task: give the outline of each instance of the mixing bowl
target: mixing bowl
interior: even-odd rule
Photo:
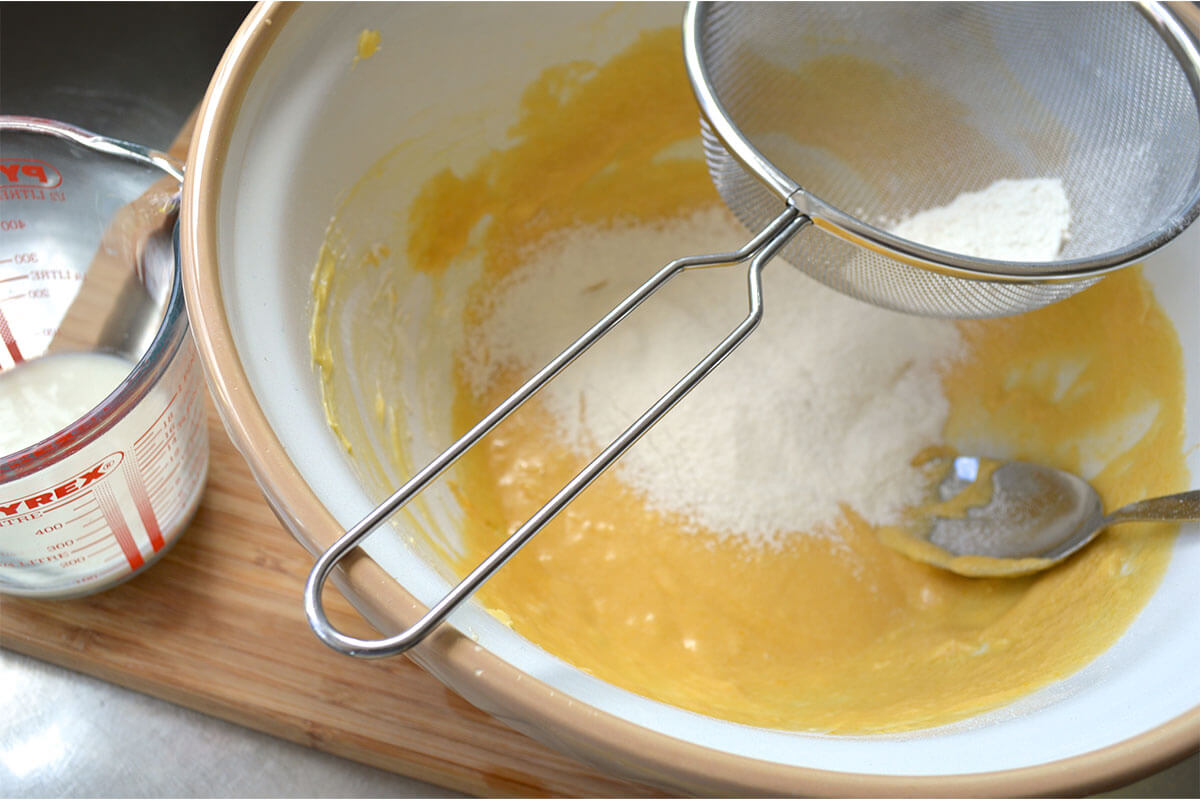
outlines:
[[[411,148],[411,181],[380,200],[378,216],[345,233],[360,248],[394,224],[393,211],[438,169],[463,167],[505,140],[524,88],[547,66],[582,59],[603,62],[647,29],[679,25],[682,8],[656,5],[265,5],[256,8],[232,43],[210,86],[190,155],[182,224],[185,285],[197,341],[222,418],[275,512],[303,545],[317,554],[381,498],[351,463],[326,421],[308,340],[313,299],[312,274],[330,218],[365,172],[402,141]],[[410,656],[469,701],[533,737],[609,771],[675,790],[708,794],[1056,794],[1093,791],[1126,781],[1171,762],[1200,744],[1200,584],[1200,532],[1194,524],[1181,534],[1162,584],[1130,629],[1104,654],[1078,673],[996,711],[954,724],[912,733],[871,736],[825,736],[755,728],[697,715],[634,695],[551,656],[471,602]],[[371,537],[364,554],[344,561],[334,581],[370,622],[387,635],[409,626],[450,587],[449,570],[398,526]],[[1200,230],[1193,229],[1153,259],[1146,273],[1178,331],[1188,372],[1187,438],[1193,475],[1200,467],[1200,321],[1193,313],[1200,299]],[[415,454],[431,455],[450,441],[448,415],[435,401],[451,392],[447,358],[413,380],[409,418]],[[430,320],[419,277],[411,274],[400,302],[414,331]],[[459,510],[447,491],[427,500],[427,512],[452,522]],[[359,49],[360,33],[378,30],[382,47]],[[437,364],[437,352],[422,351],[423,364]],[[436,346],[452,352],[454,337]]]

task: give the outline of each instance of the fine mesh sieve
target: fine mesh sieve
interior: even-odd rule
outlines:
[[[702,139],[711,174],[723,200],[756,235],[736,252],[679,258],[658,272],[320,555],[305,586],[305,612],[313,630],[329,647],[356,656],[386,656],[415,646],[705,377],[753,331],[763,317],[762,269],[777,254],[840,292],[904,312],[956,317],[985,317],[1027,311],[1067,297],[1114,269],[1144,257],[1177,235],[1200,214],[1200,59],[1193,39],[1161,5],[999,3],[693,4],[684,20],[684,57],[702,112]],[[336,563],[659,288],[687,269],[748,263],[749,314],[732,332],[407,631],[376,641],[348,636],[332,627],[322,606],[321,590]],[[1041,264],[999,262],[940,251],[889,235],[886,226],[916,211],[945,204],[964,191],[981,189],[999,178],[1054,177],[1062,180],[1073,210],[1073,230],[1059,261]]]
[[[684,27],[686,65],[701,107],[705,153],[713,179],[724,202],[750,230],[762,230],[787,203],[816,223],[782,249],[781,257],[836,290],[885,307],[929,316],[980,317],[1028,311],[1065,297],[1093,283],[1102,273],[1139,260],[1172,239],[1200,213],[1200,69],[1195,44],[1177,20],[1155,3],[735,3],[690,5]],[[1000,178],[1061,178],[1072,208],[1072,225],[1058,261],[1038,264],[992,261],[939,251],[889,235],[885,228],[917,211],[946,204],[963,191],[982,189]]]

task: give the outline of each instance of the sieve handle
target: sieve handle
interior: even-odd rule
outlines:
[[[324,643],[341,653],[361,657],[382,657],[406,651],[424,639],[458,606],[591,483],[740,344],[752,332],[762,318],[761,271],[784,244],[811,221],[790,206],[740,250],[730,253],[680,258],[667,264],[460,438],[325,550],[314,564],[304,590],[304,608],[311,628]],[[748,270],[749,312],[743,321],[715,348],[596,457],[410,628],[395,636],[372,641],[344,635],[330,624],[322,603],[322,589],[334,566],[385,520],[395,513],[475,444],[671,278],[688,269],[732,265],[753,259]]]

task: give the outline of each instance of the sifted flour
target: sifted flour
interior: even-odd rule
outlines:
[[[1069,202],[1060,179],[999,180],[979,192],[963,192],[948,205],[920,212],[894,226],[891,231],[905,238],[944,250],[970,256],[1003,260],[1034,262],[1050,261],[1056,258],[1067,235],[1071,219]]]
[[[692,525],[757,544],[779,545],[789,531],[827,537],[846,506],[872,524],[897,523],[904,508],[922,500],[925,478],[909,463],[920,450],[939,442],[948,411],[938,371],[962,352],[962,341],[954,322],[899,314],[846,298],[779,261],[764,271],[765,317],[759,329],[613,467],[620,479],[641,494],[649,507],[679,514]],[[685,252],[722,252],[740,246],[746,232],[724,208],[716,208],[662,225],[628,224],[568,231],[550,238],[492,293],[479,325],[469,331],[463,366],[475,392],[482,393],[501,369],[526,374],[549,360],[647,277],[652,270]],[[745,269],[684,272],[630,316],[538,395],[557,421],[563,442],[589,458],[618,434],[740,322],[745,313]],[[955,212],[947,212],[938,222],[943,230]]]

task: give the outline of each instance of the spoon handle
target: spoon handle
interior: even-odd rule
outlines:
[[[1186,492],[1138,501],[1119,508],[1108,515],[1109,522],[1142,521],[1177,521],[1200,520],[1200,490],[1192,490]]]

